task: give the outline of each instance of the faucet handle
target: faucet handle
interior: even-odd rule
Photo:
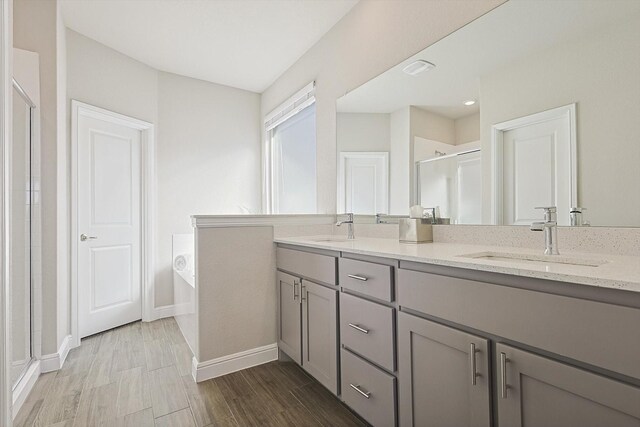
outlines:
[[[552,206],[550,207],[535,207],[535,209],[541,209],[546,211],[544,212],[548,212],[553,213],[557,212],[557,208],[556,206]]]
[[[345,222],[353,221],[354,219],[354,214],[352,213],[346,212],[342,214],[337,214],[339,215],[343,215],[347,217],[347,220]]]
[[[549,207],[537,207],[534,209],[540,209],[544,210],[544,220],[548,222],[557,221],[557,208],[556,206],[553,206]]]

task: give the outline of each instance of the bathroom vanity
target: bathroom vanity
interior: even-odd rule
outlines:
[[[636,257],[576,255],[554,262],[534,261],[537,251],[509,248],[510,259],[477,254],[496,254],[496,247],[435,243],[423,245],[403,245],[392,239],[359,238],[354,241],[312,237],[277,239],[278,349],[299,364],[365,420],[375,426],[467,425],[472,426],[637,426],[640,421],[640,272]]]

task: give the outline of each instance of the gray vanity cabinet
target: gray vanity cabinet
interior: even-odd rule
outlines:
[[[302,364],[301,316],[301,301],[300,297],[301,287],[301,280],[288,274],[278,271],[277,276],[278,310],[278,346],[283,351],[298,364]]]
[[[277,321],[279,350],[286,354],[334,394],[338,394],[338,305],[337,301],[338,289],[335,285],[337,276],[337,257],[330,254],[309,252],[277,247],[277,277],[278,314]]]
[[[640,388],[635,387],[594,373],[502,344],[496,344],[496,365],[498,369],[498,425],[506,427],[526,427],[530,426],[561,427],[623,427],[640,425]]]
[[[322,384],[335,394],[337,393],[338,368],[337,364],[338,352],[337,329],[337,291],[309,281],[302,280],[302,328],[303,356],[302,367]]]
[[[491,425],[490,386],[491,382],[489,364],[488,343],[486,339],[429,321],[400,311],[398,318],[399,396],[399,414],[401,426],[473,426],[482,427]]]

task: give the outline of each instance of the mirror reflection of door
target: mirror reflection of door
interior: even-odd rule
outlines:
[[[374,215],[380,213],[387,214],[389,209],[388,192],[389,179],[388,166],[388,152],[341,152],[339,170],[339,197],[338,212],[348,212],[361,215]]]
[[[503,182],[494,185],[498,192],[502,186],[502,197],[495,209],[500,212],[497,223],[507,225],[528,225],[541,219],[541,213],[536,207],[557,206],[559,225],[570,225],[569,215],[570,208],[576,205],[575,189],[576,185],[574,158],[575,158],[575,145],[571,137],[575,134],[574,105],[555,109],[524,117],[494,126],[496,130],[496,152],[499,157],[495,178]]]

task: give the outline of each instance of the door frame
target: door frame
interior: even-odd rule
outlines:
[[[375,159],[383,161],[383,170],[382,172],[385,178],[384,195],[386,208],[386,212],[376,212],[379,213],[389,213],[389,152],[382,151],[370,152],[362,152],[344,151],[339,153],[338,178],[338,186],[337,191],[338,197],[337,212],[338,214],[345,213],[346,205],[346,194],[345,190],[346,178],[346,161],[349,159]]]
[[[555,119],[569,119],[570,156],[571,206],[578,206],[577,201],[577,148],[576,103],[566,105],[492,125],[491,132],[491,225],[503,225],[503,163],[504,133],[511,130]]]
[[[156,208],[155,203],[155,153],[154,124],[75,100],[71,100],[72,119],[71,148],[71,320],[71,346],[76,347],[80,346],[79,325],[78,292],[78,244],[79,240],[78,219],[78,126],[80,116],[93,118],[132,127],[141,131],[141,213],[141,285],[142,321],[148,321],[155,320],[154,311],[155,294],[154,289],[154,249]]]
[[[12,135],[11,131],[12,117],[11,105],[12,79],[12,1],[1,1],[0,6],[0,135],[0,187],[1,191],[0,204],[0,217],[1,221],[0,230],[0,425],[11,426],[12,422],[11,418],[12,396],[9,371],[11,342],[9,338],[10,316],[8,268],[8,238],[9,234],[8,213],[8,172],[9,168],[8,149]]]

